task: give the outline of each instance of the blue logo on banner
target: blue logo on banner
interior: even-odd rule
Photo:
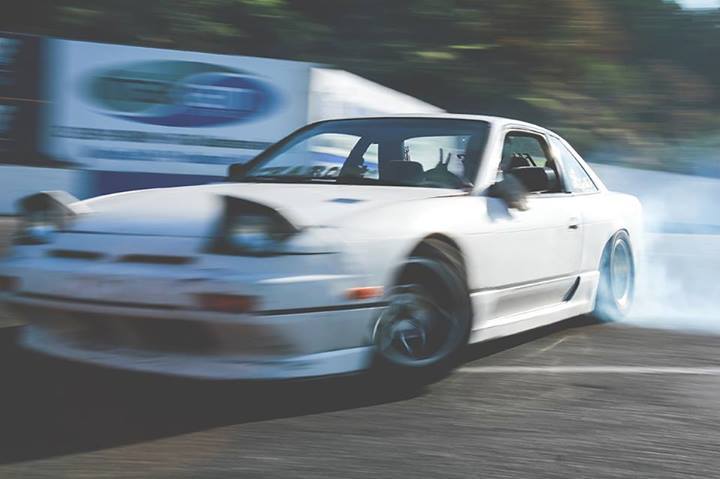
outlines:
[[[180,127],[201,127],[249,121],[265,116],[277,107],[279,96],[273,87],[258,77],[224,66],[196,62],[174,61],[148,61],[128,64],[124,66],[100,71],[93,74],[83,86],[89,100],[106,114],[114,117],[147,124]]]

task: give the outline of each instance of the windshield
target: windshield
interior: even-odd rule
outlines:
[[[272,147],[251,162],[240,181],[346,183],[469,189],[475,180],[487,138],[488,124],[482,121],[470,120],[409,118],[405,119],[368,119],[328,121],[300,130]]]

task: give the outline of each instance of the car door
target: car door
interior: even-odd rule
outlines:
[[[565,141],[559,137],[552,135],[548,138],[559,163],[564,173],[566,188],[571,193],[579,208],[583,232],[583,249],[580,273],[589,273],[598,269],[601,255],[610,232],[613,232],[614,215],[611,209],[607,208],[606,199],[600,194],[600,190],[581,160],[577,152]]]
[[[525,312],[562,303],[573,290],[580,265],[582,249],[582,227],[579,210],[571,195],[567,193],[559,171],[559,186],[554,191],[529,193],[526,210],[509,209],[502,199],[487,197],[489,231],[474,238],[477,263],[472,266],[479,272],[474,301],[482,310],[482,320],[490,322]],[[533,166],[556,167],[546,135],[541,132],[525,129],[509,129],[504,133],[502,158],[498,159],[500,174],[509,174],[513,162],[520,163],[522,158]]]

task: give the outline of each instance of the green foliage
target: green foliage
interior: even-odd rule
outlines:
[[[686,11],[667,0],[486,0],[22,0],[6,0],[5,11],[11,14],[0,17],[0,29],[31,32],[73,38],[181,49],[288,58],[333,64],[454,111],[499,114],[540,122],[566,134],[586,152],[606,149],[607,142],[641,152],[659,141],[669,143],[717,131],[720,75],[720,11]]]

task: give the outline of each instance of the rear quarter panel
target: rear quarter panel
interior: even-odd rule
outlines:
[[[580,271],[587,271],[598,270],[603,250],[610,238],[618,231],[624,230],[628,232],[634,252],[636,256],[642,252],[642,208],[638,199],[630,195],[608,191],[603,191],[595,194],[583,195],[576,197],[582,212],[583,224],[583,252]]]

